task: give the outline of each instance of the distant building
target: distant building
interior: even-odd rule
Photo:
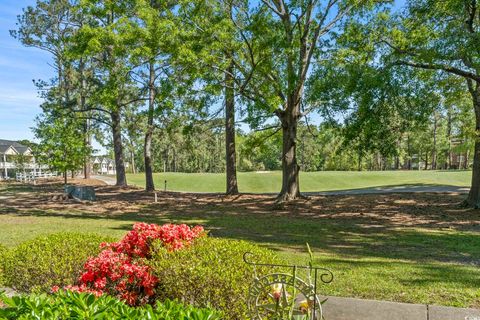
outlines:
[[[105,156],[95,156],[92,160],[92,165],[94,174],[105,175],[114,175],[116,174],[116,170],[115,161]],[[125,167],[127,168],[129,167],[129,163],[125,163]]]
[[[40,173],[48,168],[45,166],[39,165],[36,161],[30,148],[15,141],[0,139],[0,179],[14,178],[15,174],[19,172],[33,174]]]

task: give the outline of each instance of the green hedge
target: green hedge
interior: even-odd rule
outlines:
[[[11,287],[20,292],[49,292],[52,286],[57,285],[61,287],[66,285],[70,285],[75,283],[81,273],[82,268],[88,257],[96,255],[100,251],[99,247],[100,243],[114,241],[114,239],[94,234],[78,233],[58,233],[36,238],[25,242],[10,250],[7,255],[5,261],[5,277],[4,281],[6,286]]]
[[[0,286],[3,286],[4,284],[4,276],[5,262],[7,258],[8,249],[4,246],[0,244]]]
[[[0,295],[0,300],[5,305],[3,309],[0,307],[0,319],[10,320],[16,319],[20,320],[33,319],[55,319],[59,320],[74,319],[88,319],[103,320],[120,319],[125,320],[129,319],[174,320],[216,320],[221,318],[220,313],[205,308],[201,309],[190,306],[185,306],[181,303],[170,301],[166,301],[162,303],[158,303],[154,306],[148,305],[136,308],[131,307],[116,299],[105,295],[98,298],[90,294],[78,293],[60,291],[56,294],[52,295],[45,295],[47,294],[14,297],[8,298],[4,295]]]
[[[272,251],[257,246],[248,242],[210,238],[204,238],[196,241],[191,247],[173,252],[169,252],[160,246],[156,246],[150,263],[156,276],[160,279],[161,286],[158,290],[158,300],[175,299],[201,307],[210,306],[223,312],[227,319],[247,319],[248,315],[246,300],[249,288],[253,279],[254,273],[253,267],[244,263],[242,255],[246,252],[253,252],[257,261],[268,262],[279,262],[277,258]],[[257,275],[273,272],[271,269],[257,268]]]

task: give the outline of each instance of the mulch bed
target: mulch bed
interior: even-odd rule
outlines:
[[[121,188],[105,185],[102,181],[77,179],[70,183],[95,186],[97,198],[96,202],[79,202],[71,200],[59,201],[51,201],[53,195],[60,193],[63,187],[59,181],[47,181],[31,188],[34,192],[21,192],[0,202],[0,213],[27,212],[33,208],[39,210],[84,212],[89,214],[110,215],[141,212],[153,215],[157,212],[179,212],[187,214],[217,213],[242,215],[242,214],[302,217],[316,219],[360,219],[362,223],[375,225],[387,223],[391,226],[446,228],[480,231],[480,213],[475,210],[462,208],[458,206],[465,196],[453,193],[411,193],[389,194],[313,196],[286,204],[278,205],[272,195],[264,195],[244,194],[236,196],[227,196],[219,194],[205,194],[166,192],[157,192],[158,202],[154,203],[154,194],[135,187]]]

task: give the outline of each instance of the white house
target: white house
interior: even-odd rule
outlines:
[[[0,139],[0,180],[5,179],[9,177],[14,177],[17,172],[21,169],[27,173],[41,173],[41,171],[47,169],[47,168],[36,163],[35,159],[30,148],[19,143],[15,141],[7,140]],[[21,162],[17,160],[19,156],[24,156]]]
[[[115,175],[116,173],[115,161],[106,157],[102,156],[97,156],[92,159],[93,170],[95,174],[106,175]]]

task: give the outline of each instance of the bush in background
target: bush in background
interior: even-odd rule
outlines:
[[[41,236],[23,243],[12,249],[7,253],[4,264],[4,284],[20,292],[50,292],[52,286],[56,285],[61,286],[73,285],[78,279],[85,263],[89,257],[94,256],[100,252],[99,246],[103,242],[112,241],[112,238],[93,234],[65,232]]]
[[[4,246],[0,244],[0,285],[1,287],[4,283],[4,276],[5,270],[4,272],[5,266],[5,262],[7,255],[8,249]]]
[[[166,301],[153,305],[147,305],[143,307],[133,308],[118,300],[112,297],[104,295],[97,298],[91,294],[66,291],[60,291],[53,295],[35,295],[14,297],[10,298],[0,294],[0,302],[4,304],[4,308],[0,308],[0,319],[14,320],[39,319],[95,319],[102,320],[121,319],[125,320],[129,319],[174,320],[216,320],[221,318],[219,313],[210,309],[203,308],[201,309],[190,306],[185,306],[180,303],[172,301]]]
[[[197,240],[192,246],[185,249],[173,252],[167,250],[161,246],[156,246],[150,262],[154,274],[159,280],[159,287],[157,291],[157,299],[161,300],[168,299],[176,299],[199,307],[210,306],[225,313],[227,319],[249,319],[246,300],[254,274],[254,268],[243,261],[243,255],[246,251],[253,253],[256,261],[266,263],[279,263],[278,259],[271,250],[261,248],[248,242],[242,241],[219,239],[205,237]],[[273,272],[271,268],[256,267],[256,271],[258,276]]]

